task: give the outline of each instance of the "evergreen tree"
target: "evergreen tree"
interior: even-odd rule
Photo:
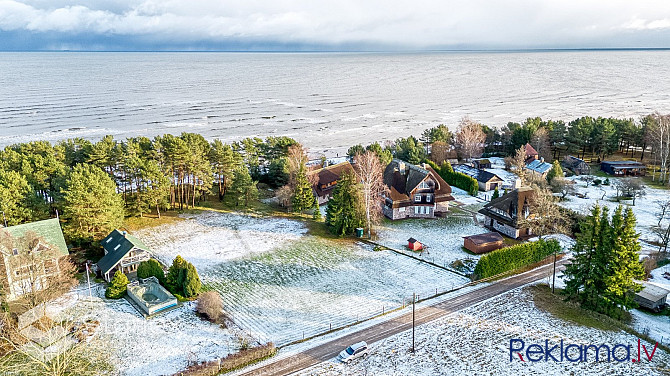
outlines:
[[[572,248],[573,257],[571,263],[566,266],[564,273],[566,284],[564,291],[569,297],[579,300],[583,302],[589,300],[592,296],[597,294],[594,284],[595,279],[597,278],[594,274],[594,255],[599,239],[601,214],[602,212],[600,206],[596,205],[591,210],[590,215],[585,218],[580,224],[580,231],[577,235],[575,244]]]
[[[560,164],[556,159],[552,164],[552,167],[548,173],[546,177],[547,181],[550,183],[556,178],[560,179],[564,177],[564,173]]]
[[[307,177],[305,165],[301,165],[298,169],[296,176],[296,180],[292,202],[293,211],[298,212],[302,214],[305,210],[316,207],[316,199],[313,193],[312,186]]]
[[[185,268],[180,270],[180,281],[182,296],[186,298],[190,298],[198,295],[202,287],[201,281],[195,267],[191,263],[187,262]]]
[[[168,270],[168,273],[166,277],[165,286],[170,292],[174,293],[178,293],[180,290],[180,278],[181,270],[186,268],[187,262],[179,254],[174,259],[172,264]]]
[[[8,226],[11,226],[38,219],[46,215],[46,211],[42,202],[36,195],[33,189],[24,176],[15,171],[4,171],[0,168],[0,211],[3,212]],[[0,224],[4,226],[3,218],[0,218]]]
[[[67,221],[65,227],[65,233],[72,239],[88,242],[101,239],[123,223],[124,215],[124,207],[122,198],[117,193],[115,184],[108,175],[101,168],[88,164],[80,164],[75,166],[68,176],[65,188],[61,190],[63,197],[63,216]]]
[[[500,194],[497,186],[496,186],[491,198],[492,200],[497,198],[500,197]]]
[[[241,203],[248,207],[249,202],[256,199],[258,196],[258,190],[256,186],[256,182],[252,180],[251,176],[247,168],[243,165],[239,165],[235,170],[231,190],[236,200],[238,205]]]
[[[137,270],[137,277],[142,279],[151,277],[152,276],[156,277],[161,284],[165,284],[165,275],[162,267],[158,261],[154,259],[149,260],[140,263]]]
[[[638,240],[639,236],[635,230],[636,219],[631,208],[627,208],[625,214],[622,214],[622,206],[618,206],[612,220],[612,233],[613,237],[612,244],[612,248],[611,271],[605,280],[606,284],[605,295],[613,304],[627,308],[634,307],[633,293],[641,290],[641,286],[633,281],[644,279],[644,268],[639,259],[641,247]]]
[[[126,288],[129,283],[127,276],[119,270],[117,270],[114,275],[111,281],[106,290],[105,295],[107,298],[114,299],[118,299],[123,297],[126,292]]]
[[[453,174],[454,172],[453,168],[449,161],[444,161],[441,166],[440,171],[441,173],[446,174]]]
[[[360,192],[356,186],[355,176],[345,172],[341,177],[333,192],[333,198],[329,200],[326,212],[326,224],[331,233],[340,236],[348,234],[353,234],[356,228],[365,226],[365,213],[364,208],[361,204]]]

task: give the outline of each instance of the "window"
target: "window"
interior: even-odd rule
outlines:
[[[414,210],[415,214],[419,214],[420,207],[416,206],[415,205]]]
[[[428,194],[426,196],[426,202],[431,202],[431,196],[432,195]]]
[[[114,251],[118,250],[120,248],[121,244],[117,244],[114,248]]]
[[[420,202],[421,200],[421,195],[415,195],[414,200],[416,202]]]
[[[12,251],[13,255],[18,255],[19,253],[18,249],[16,248],[15,247]]]

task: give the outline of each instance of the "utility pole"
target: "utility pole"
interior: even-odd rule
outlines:
[[[415,351],[415,307],[416,297],[415,299],[416,294],[414,293],[413,292],[412,311],[412,345],[411,352],[414,353]]]

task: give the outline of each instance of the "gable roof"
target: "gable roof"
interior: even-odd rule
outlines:
[[[526,164],[526,168],[533,171],[543,174],[547,172],[552,168],[552,164],[545,162],[541,160],[534,160]]]
[[[540,154],[528,143],[525,145],[525,149],[526,155],[527,157],[532,156],[536,156]]]
[[[635,294],[639,296],[650,301],[655,302],[664,298],[670,293],[670,291],[658,286],[648,283],[642,283],[643,289]]]
[[[125,256],[133,249],[136,248],[148,251],[150,250],[145,244],[135,237],[126,232],[116,229],[109,234],[101,243],[106,252],[105,256],[100,259],[97,264],[103,274],[110,270]]]
[[[434,193],[436,195],[446,195],[450,197],[452,191],[450,186],[432,167],[425,165],[421,167],[394,158],[391,163],[385,168],[383,176],[383,182],[389,187],[390,197],[393,201],[400,200],[407,200],[412,191],[414,191],[420,183],[430,176],[436,182],[438,186]]]
[[[311,171],[307,174],[311,176],[317,176],[313,184],[313,188],[319,196],[323,196],[325,192],[334,189],[335,185],[322,189],[320,185],[328,185],[335,182],[340,179],[342,175],[346,172],[354,173],[354,169],[350,162],[347,161],[340,163],[316,170]]]
[[[17,238],[23,236],[27,233],[32,232],[43,238],[48,244],[55,247],[58,252],[66,257],[69,253],[61,228],[59,219],[54,218],[45,220],[22,224],[5,228],[0,228],[0,231],[7,231],[12,237]]]
[[[484,215],[495,218],[499,221],[516,227],[517,215],[529,202],[534,194],[533,188],[527,187],[523,187],[514,190],[497,198],[493,199],[477,212]]]
[[[602,160],[601,165],[609,165],[613,167],[618,169],[639,168],[647,168],[645,167],[647,166],[642,163],[635,161],[603,161]]]
[[[478,181],[484,183],[488,182],[495,179],[502,181],[502,180],[499,176],[486,170],[478,169],[464,164],[454,165],[453,168],[454,171],[463,173],[474,178]]]

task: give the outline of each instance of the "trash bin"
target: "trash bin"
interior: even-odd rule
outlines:
[[[364,229],[362,228],[356,228],[355,233],[357,237],[362,238],[364,233]]]

